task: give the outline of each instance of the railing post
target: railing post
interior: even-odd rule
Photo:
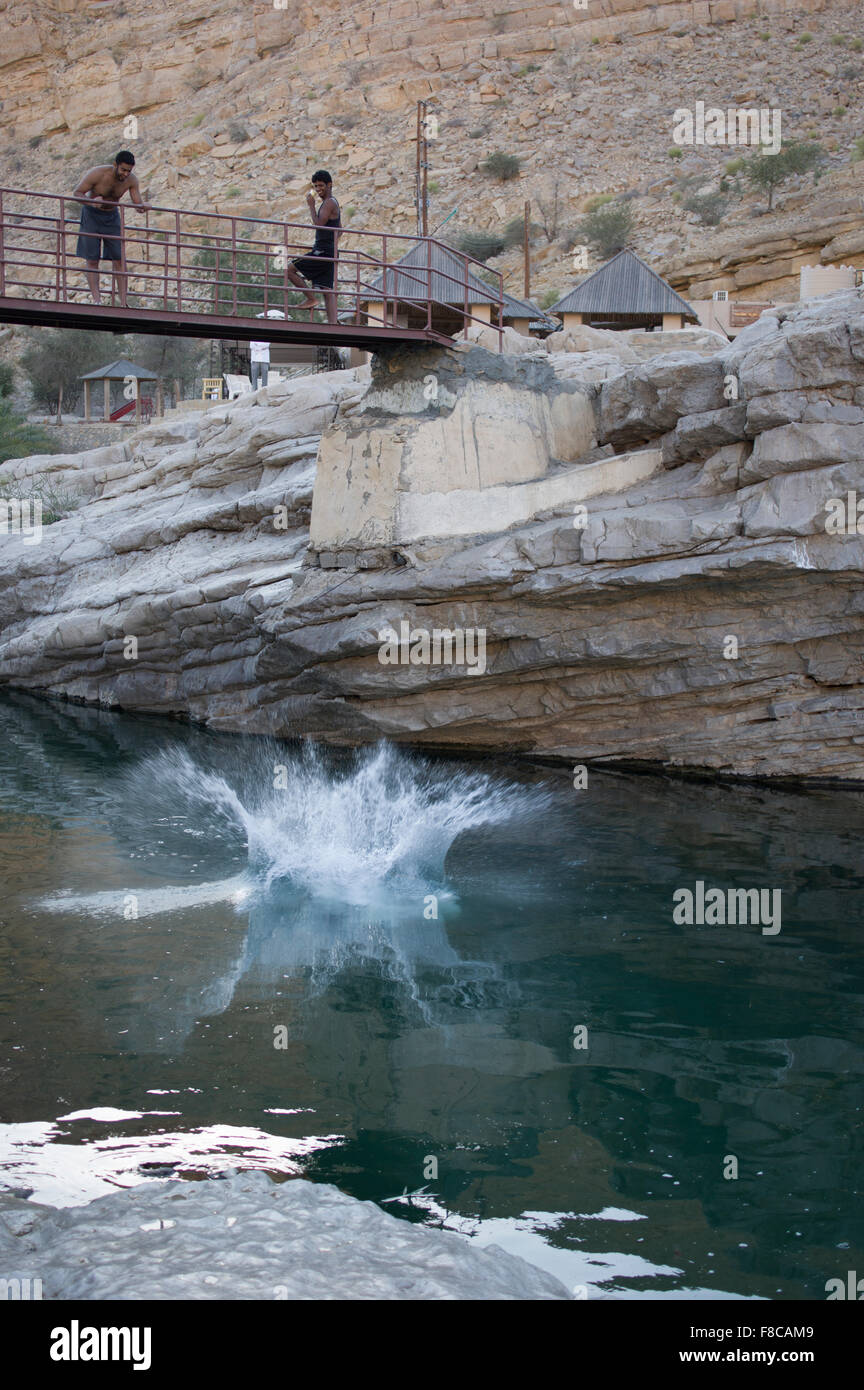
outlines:
[[[236,219],[232,216],[231,221],[232,251],[232,315],[237,316],[237,259],[236,236]]]
[[[180,210],[175,210],[175,233],[176,255],[177,285],[177,305],[178,313],[182,313],[182,270],[181,247]]]
[[[270,245],[265,239],[265,249],[263,258],[264,268],[264,312],[266,317],[268,310],[269,267],[270,251]]]
[[[124,301],[128,302],[128,261],[125,216],[125,207],[120,204],[121,232],[121,266],[122,276],[121,280],[122,290],[121,306],[125,307]],[[114,277],[112,273],[111,285],[112,289],[112,306],[114,293]]]
[[[289,291],[288,266],[288,249],[289,245],[288,230],[287,224],[283,222],[283,243],[284,247],[283,264],[283,302],[282,307],[286,320],[288,317],[288,304],[287,299]]]
[[[5,218],[3,208],[3,195],[0,191],[0,296],[5,297],[6,288],[5,279],[5,244],[4,240],[5,222]]]
[[[68,302],[68,289],[66,247],[65,239],[66,235],[66,198],[61,196],[60,223],[61,228],[60,245],[62,288],[62,297],[64,302]]]
[[[432,293],[431,276],[432,272],[431,261],[431,239],[427,239],[427,326],[427,330],[431,332],[432,326]]]
[[[387,235],[382,233],[382,289],[383,327],[387,327],[388,312],[387,307],[388,303],[387,290]],[[394,307],[394,318],[395,316],[395,305]]]
[[[55,233],[55,297],[59,302],[61,295],[60,285],[61,277],[61,258],[60,251],[62,231],[62,200],[60,216],[56,224]]]

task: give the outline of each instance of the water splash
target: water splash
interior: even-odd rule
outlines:
[[[519,819],[536,812],[547,799],[542,793],[478,773],[452,772],[404,755],[386,744],[355,755],[347,767],[338,768],[311,744],[292,757],[279,744],[264,739],[242,749],[227,769],[208,769],[181,749],[170,748],[146,760],[131,777],[130,798],[145,815],[155,796],[161,804],[161,818],[184,805],[194,807],[198,836],[243,836],[248,852],[248,872],[260,892],[283,881],[317,896],[357,905],[377,902],[383,888],[411,889],[444,887],[446,855],[457,837],[466,832]]]

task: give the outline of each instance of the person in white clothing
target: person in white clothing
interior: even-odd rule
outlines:
[[[252,388],[257,391],[259,384],[266,388],[268,381],[270,358],[270,341],[251,341],[250,346],[250,360]],[[285,315],[282,311],[273,309],[257,315],[257,318],[284,319]]]
[[[251,377],[253,390],[257,390],[259,385],[267,387],[268,382],[270,355],[270,346],[269,341],[252,341],[250,345]]]

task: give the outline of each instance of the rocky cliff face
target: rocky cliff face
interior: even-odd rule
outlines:
[[[863,780],[862,591],[864,468],[864,300],[852,291],[766,316],[716,354],[710,344],[604,370],[602,378],[578,360],[601,354],[549,354],[546,364],[591,400],[597,445],[579,460],[549,465],[575,489],[596,462],[652,457],[635,482],[591,497],[577,514],[570,500],[540,507],[504,530],[422,538],[383,557],[356,547],[311,566],[307,531],[319,438],[356,429],[367,384],[352,370],[274,387],[191,419],[143,429],[133,442],[71,458],[32,458],[6,468],[24,492],[72,481],[85,500],[31,546],[21,534],[0,535],[0,673],[9,685],[122,708],[182,713],[217,728],[360,742],[383,736],[431,749],[508,751],[576,762],[701,769],[741,776]],[[383,664],[381,634],[406,622],[412,631],[470,630],[485,637],[484,671],[448,662]],[[407,449],[432,416],[412,402],[391,425]],[[472,388],[490,402],[501,385],[479,369]]]
[[[751,0],[588,0],[586,7],[535,0],[462,0],[391,0],[383,4],[257,0],[239,7],[234,0],[148,0],[142,5],[104,0],[0,0],[0,184],[67,192],[85,167],[130,145],[138,159],[143,185],[157,204],[307,221],[303,193],[315,166],[332,166],[350,223],[413,232],[413,102],[426,97],[437,122],[430,148],[431,228],[461,204],[451,224],[501,229],[532,199],[534,218],[548,229],[535,239],[533,290],[563,292],[574,280],[573,260],[562,240],[591,195],[627,191],[637,223],[636,249],[694,298],[723,287],[756,298],[795,299],[799,266],[836,261],[864,266],[859,165],[850,164],[851,143],[864,129],[860,10],[855,0],[762,0],[756,14]],[[756,195],[733,189],[721,228],[714,232],[685,204],[691,195],[716,191],[736,148],[692,146],[670,159],[675,109],[700,101],[721,107],[752,106],[781,109],[784,139],[818,137],[828,152],[829,168],[815,199],[809,174],[784,187],[776,216],[762,216]],[[498,149],[522,159],[521,178],[501,184],[476,172],[484,157]],[[513,250],[494,263],[508,275],[507,289],[521,294],[521,256]]]

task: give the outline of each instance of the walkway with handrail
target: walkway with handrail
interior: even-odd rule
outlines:
[[[151,206],[141,214],[128,202],[119,204],[125,267],[125,304],[111,302],[112,263],[100,263],[103,304],[94,306],[84,274],[84,262],[75,255],[82,201],[70,196],[0,187],[0,324],[30,324],[206,338],[348,346],[374,351],[378,346],[410,342],[448,344],[473,321],[488,327],[489,319],[476,313],[478,272],[490,273],[482,263],[431,238],[345,227],[339,230],[336,260],[337,322],[315,321],[324,315],[296,308],[302,293],[288,281],[287,270],[293,257],[308,254],[315,230],[308,224]],[[490,311],[501,325],[503,308],[502,276],[492,284],[483,278]],[[458,274],[443,269],[438,249]],[[267,317],[265,333],[261,317],[275,310],[286,317]],[[410,269],[400,263],[412,251]]]

